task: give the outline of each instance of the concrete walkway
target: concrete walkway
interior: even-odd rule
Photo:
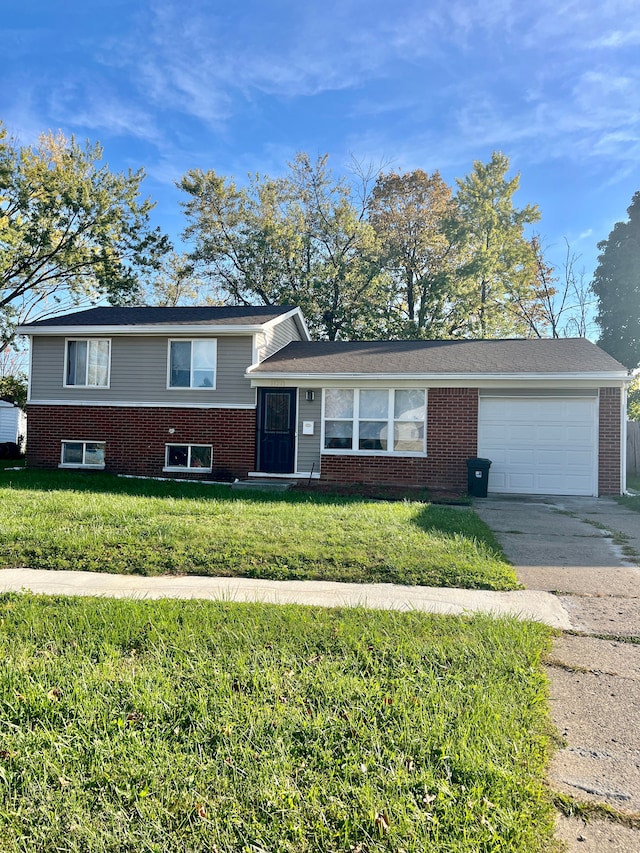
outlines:
[[[624,509],[612,499],[566,498],[517,499],[492,498],[476,501],[475,509],[495,531],[521,582],[530,590],[554,592],[569,617],[572,633],[564,633],[556,640],[547,663],[552,719],[565,744],[554,756],[550,770],[550,786],[584,804],[603,804],[621,815],[621,821],[558,817],[558,837],[566,843],[569,853],[629,853],[640,850],[640,831],[624,826],[624,819],[640,814],[640,645],[636,644],[640,634],[640,515]]]
[[[555,595],[545,591],[526,591],[500,592],[442,588],[416,587],[388,584],[366,584],[306,581],[274,581],[258,579],[181,576],[146,577],[131,575],[113,575],[101,573],[23,569],[0,569],[0,591],[29,590],[34,593],[121,597],[144,599],[168,598],[225,600],[242,602],[291,603],[332,607],[366,607],[376,609],[415,610],[444,614],[457,615],[469,612],[483,612],[495,615],[509,615],[543,622],[559,630],[572,627],[567,612]]]

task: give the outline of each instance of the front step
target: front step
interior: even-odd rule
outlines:
[[[243,480],[237,480],[231,485],[231,489],[238,490],[267,491],[278,492],[283,492],[296,485],[296,481],[267,478],[262,479],[258,478],[251,478]]]

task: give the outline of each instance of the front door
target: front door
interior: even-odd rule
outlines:
[[[297,389],[278,389],[260,388],[258,399],[258,451],[257,470],[266,473],[293,473],[294,469],[296,410],[296,401]]]

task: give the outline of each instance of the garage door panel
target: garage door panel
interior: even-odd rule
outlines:
[[[597,401],[594,397],[589,399],[521,398],[480,398],[478,438],[478,455],[493,460],[489,478],[489,492],[592,495],[597,493],[596,463],[597,457]]]
[[[534,436],[537,441],[548,443],[567,442],[569,430],[564,424],[551,424],[533,425],[532,429]]]
[[[588,425],[568,425],[565,431],[567,439],[573,442],[584,444],[588,446],[592,446],[595,432],[595,428],[593,426],[589,427]]]
[[[507,492],[506,486],[507,484],[506,475],[506,471],[497,467],[494,473],[493,467],[490,472],[491,487],[491,491],[502,492]]]
[[[524,424],[507,424],[507,434],[509,442],[524,442],[528,441],[531,435],[531,428],[528,424],[522,423]],[[500,431],[500,424],[496,424],[496,430]]]
[[[541,490],[541,494],[555,494],[553,493],[584,495],[590,487],[591,480],[589,476],[573,475],[564,474],[561,484],[559,484],[557,474],[546,474],[542,472],[536,479],[536,483]],[[563,490],[560,492],[556,491],[559,487]]]
[[[509,450],[503,455],[503,460],[506,465],[510,467],[516,466],[531,467],[535,464],[536,454],[532,449],[522,449],[520,450]]]
[[[504,479],[505,485],[504,491],[508,492],[523,493],[532,493],[535,484],[535,480],[533,474],[524,472],[513,472],[506,475]]]
[[[535,457],[535,463],[539,471],[549,469],[555,471],[564,465],[569,465],[568,452],[561,450],[547,450],[542,452],[536,452]]]
[[[593,460],[593,455],[591,451],[587,450],[573,450],[567,452],[565,458],[567,467],[570,468],[574,467],[582,469],[592,464]]]

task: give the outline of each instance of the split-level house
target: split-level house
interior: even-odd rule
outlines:
[[[618,494],[625,489],[625,405],[629,376],[625,367],[586,339],[332,342],[311,340],[302,314],[297,307],[215,307],[99,307],[25,325],[19,329],[31,342],[27,461],[28,466],[92,469],[147,476],[229,480],[254,476],[314,478],[341,483],[391,483],[460,492],[467,487],[467,458],[490,458],[489,492],[586,495]]]

